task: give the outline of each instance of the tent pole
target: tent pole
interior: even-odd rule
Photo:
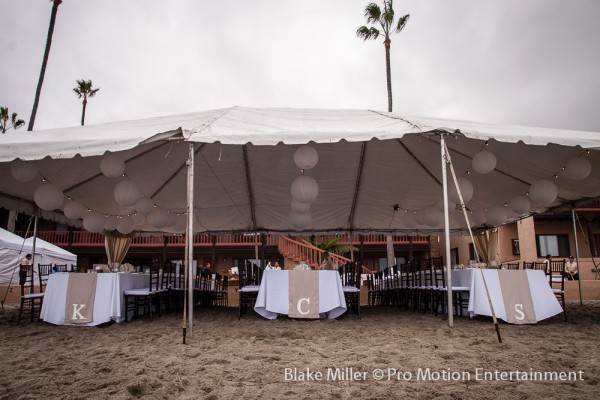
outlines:
[[[186,231],[187,249],[188,251],[186,255],[188,270],[188,319],[189,335],[193,334],[193,282],[193,242],[194,230],[193,226],[194,212],[194,144],[190,143],[188,162],[187,189],[188,193],[187,206],[187,227]]]
[[[573,206],[572,211],[573,231],[574,235],[574,239],[576,255],[576,259],[578,270],[578,283],[579,295],[580,305],[582,305],[583,304],[582,297],[581,276],[580,271],[581,270],[580,266],[580,262],[578,242],[577,236],[576,225],[576,214],[575,209]]]
[[[453,326],[453,296],[452,287],[451,266],[450,257],[451,259],[450,248],[450,243],[448,199],[447,176],[446,164],[447,160],[444,134],[440,134],[442,173],[443,201],[444,199],[444,222],[446,257],[446,272],[447,294],[447,300],[448,324],[451,329]]]
[[[31,263],[32,269],[32,279],[33,279],[35,268],[34,269],[35,263],[36,243],[37,236],[38,220],[38,216],[39,210],[37,209],[35,210],[34,227],[32,249],[32,259]]]

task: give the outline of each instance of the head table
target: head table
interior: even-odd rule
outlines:
[[[296,317],[301,317],[313,306],[319,309],[314,311],[321,316],[333,319],[343,314],[347,309],[340,274],[336,271],[327,270],[309,271],[265,270],[262,279],[254,309],[260,315],[268,319],[275,319],[280,315],[292,315],[291,311],[296,311]],[[314,279],[318,291],[314,298],[302,292],[303,288],[296,288],[298,292],[297,301],[290,298],[290,275],[300,273],[305,277]]]
[[[74,273],[55,273],[50,275],[45,291],[44,299],[40,315],[40,319],[51,324],[62,325],[95,326],[113,320],[117,322],[123,321],[124,311],[123,290],[143,288],[149,286],[149,274],[121,273],[78,274]],[[97,275],[93,309],[93,320],[85,323],[72,324],[65,320],[65,311],[69,278],[75,275]]]

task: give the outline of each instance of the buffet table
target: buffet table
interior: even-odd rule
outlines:
[[[149,287],[149,275],[129,273],[101,273],[97,274],[96,286],[93,310],[93,318],[92,322],[73,324],[65,321],[65,310],[69,277],[75,275],[74,273],[55,273],[50,275],[46,288],[42,308],[40,314],[40,319],[46,322],[58,325],[74,325],[93,326],[112,321],[121,322],[124,318],[124,309],[123,290],[134,289]]]
[[[318,301],[318,312],[322,317],[326,317],[332,319],[342,315],[346,310],[346,304],[340,277],[338,271],[298,271],[276,270],[265,270],[262,279],[255,306],[255,311],[262,316],[268,319],[276,319],[278,315],[290,315],[290,273],[300,273],[307,277],[317,280],[318,284],[318,300],[313,300],[308,297],[299,297],[297,306],[297,310],[302,314]]]
[[[485,277],[491,300],[497,318],[510,323],[533,323],[553,316],[563,312],[562,308],[557,300],[550,287],[543,270],[536,270],[465,269],[452,271],[452,287],[469,287],[469,295],[468,311],[471,317],[475,315],[482,315],[491,316],[491,312],[482,275]],[[506,304],[510,304],[506,298],[509,292],[518,284],[522,285],[520,292],[516,295],[523,297],[524,301],[519,301],[507,310]],[[521,303],[525,303],[532,302],[532,318],[528,321],[523,316],[526,310]],[[502,282],[506,282],[503,286]]]

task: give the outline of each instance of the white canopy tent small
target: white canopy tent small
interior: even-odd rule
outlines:
[[[115,200],[115,186],[124,180],[129,181],[156,206],[172,214],[188,213],[188,231],[228,232],[235,231],[262,232],[400,232],[426,234],[463,233],[467,227],[463,217],[442,194],[446,182],[440,150],[445,142],[455,171],[468,195],[464,202],[474,217],[473,225],[496,225],[559,205],[600,196],[600,133],[499,125],[428,118],[404,117],[397,114],[366,110],[265,109],[233,107],[189,114],[91,126],[57,129],[26,134],[16,132],[3,135],[0,150],[0,206],[31,213],[34,209],[34,194],[44,179],[56,186],[65,196],[102,215],[126,217],[141,212],[138,204],[124,206]],[[310,209],[300,229],[291,216],[291,184],[301,175],[311,176],[318,183],[318,197],[306,207]],[[182,232],[186,230],[185,217],[173,218],[170,224],[158,223],[151,211],[134,229],[142,231]],[[126,177],[111,178],[100,173],[100,164],[105,151],[115,152],[124,163]],[[313,169],[300,170],[293,160],[299,146],[308,143],[318,152],[318,162]],[[39,173],[32,182],[21,182],[13,178],[16,158],[32,161]],[[496,161],[488,173],[476,173],[472,161],[484,150],[493,154]],[[573,159],[582,160],[592,171],[583,179],[571,173],[569,166]],[[42,211],[42,217],[64,220],[62,212]]]
[[[13,285],[18,285],[18,272],[20,260],[24,258],[26,254],[33,254],[33,237],[26,239],[0,228],[0,286]],[[35,264],[77,264],[77,256],[71,253],[66,250],[38,238],[36,239]]]

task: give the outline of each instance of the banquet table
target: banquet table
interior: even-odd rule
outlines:
[[[81,326],[94,326],[111,321],[122,322],[125,314],[124,307],[123,290],[149,287],[149,275],[145,274],[125,273],[98,273],[97,278],[93,312],[93,320],[88,323],[75,325]],[[39,317],[46,322],[58,325],[74,325],[65,321],[65,309],[67,297],[67,290],[69,278],[74,273],[55,273],[50,275],[46,286],[43,304]]]
[[[527,278],[537,322],[564,312],[551,289],[544,272],[540,270],[531,270],[517,271],[490,269],[472,269],[456,270],[452,271],[452,287],[469,287],[469,296],[468,311],[470,316],[481,315],[492,316],[486,292],[483,278],[485,278],[493,307],[497,318],[507,322],[507,316],[499,274],[512,274],[518,276],[515,272],[524,272]]]
[[[289,315],[289,271],[285,270],[265,270],[262,279],[254,309],[260,315],[268,319],[275,319],[280,315]],[[327,312],[327,318],[332,319],[336,318],[344,313],[347,310],[341,279],[338,271],[322,270],[324,271],[304,271],[304,273],[311,274],[318,274],[319,284],[319,313],[323,314]]]

